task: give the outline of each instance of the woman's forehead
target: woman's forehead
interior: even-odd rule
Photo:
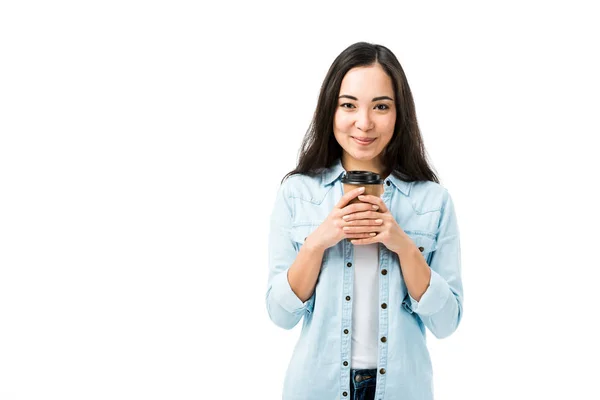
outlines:
[[[388,95],[387,96],[393,97],[393,85],[391,79],[379,64],[370,66],[358,67],[353,68],[347,72],[342,81],[340,89],[340,95],[350,95],[358,98],[365,97],[369,100],[373,97]]]

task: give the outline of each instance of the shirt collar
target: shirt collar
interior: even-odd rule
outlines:
[[[341,158],[337,158],[333,165],[323,172],[322,177],[322,185],[326,186],[331,184],[342,177],[342,175],[346,172],[341,162]],[[404,194],[408,196],[413,182],[406,182],[396,177],[392,173],[385,179],[390,181],[394,187],[401,191]]]

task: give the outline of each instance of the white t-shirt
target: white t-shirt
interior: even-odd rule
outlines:
[[[354,269],[353,304],[351,341],[351,369],[372,369],[377,367],[378,348],[379,294],[379,251],[378,242],[367,245],[354,245],[354,260],[353,265]]]

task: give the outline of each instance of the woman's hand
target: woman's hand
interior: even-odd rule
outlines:
[[[370,232],[358,233],[347,232],[343,228],[347,226],[347,222],[343,218],[344,216],[351,215],[355,213],[362,213],[376,210],[372,203],[355,203],[348,205],[349,202],[364,192],[364,188],[357,188],[343,195],[339,202],[330,213],[323,223],[310,235],[306,239],[306,244],[322,251],[336,244],[343,239],[362,238],[368,238],[373,236]],[[370,223],[375,224],[372,220]]]
[[[355,245],[364,245],[379,242],[383,244],[390,250],[399,254],[401,250],[414,245],[410,238],[397,223],[381,198],[377,196],[369,195],[359,195],[358,199],[370,205],[378,205],[379,211],[370,210],[347,215],[342,218],[347,222],[343,229],[347,235],[355,235],[373,233],[377,234],[372,237],[368,237],[350,241]],[[371,223],[375,220],[375,224]]]

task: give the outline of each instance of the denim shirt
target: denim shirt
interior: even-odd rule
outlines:
[[[318,400],[349,399],[350,387],[353,284],[354,274],[353,267],[354,245],[345,239],[325,251],[315,291],[304,303],[291,290],[287,274],[305,240],[326,218],[343,196],[342,176],[345,171],[339,158],[332,167],[314,177],[302,174],[292,175],[283,182],[277,193],[270,221],[269,246],[269,270],[266,297],[266,306],[270,319],[281,328],[291,329],[302,319],[302,329],[286,372],[283,400]],[[426,343],[426,327],[437,338],[447,337],[457,329],[462,315],[463,291],[462,284],[459,233],[453,202],[447,190],[437,183],[427,181],[405,182],[391,175],[385,181],[382,199],[399,225],[411,238],[431,269],[429,286],[418,302],[408,294],[403,277],[398,255],[379,243],[379,305],[378,329],[380,338],[378,352],[376,399],[394,400],[433,399],[432,365]]]

